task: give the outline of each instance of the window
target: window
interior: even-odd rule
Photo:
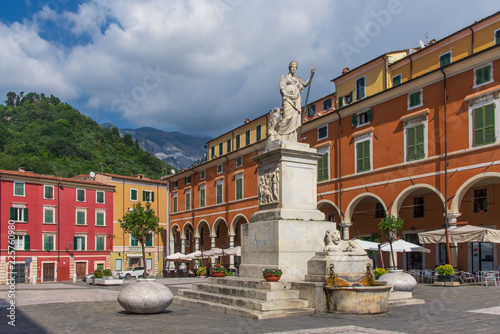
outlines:
[[[262,139],[262,127],[261,125],[257,125],[256,130],[256,140],[258,141]]]
[[[122,271],[122,259],[115,259],[115,270],[118,271]]]
[[[223,185],[222,181],[221,181],[216,184],[216,204],[221,204],[223,201]]]
[[[371,139],[366,140],[360,141],[356,143],[356,172],[358,173],[368,171],[371,169],[370,161],[371,149],[370,150],[371,143]]]
[[[367,111],[360,113],[357,114],[352,116],[352,126],[359,126],[364,125],[368,123],[372,120],[373,116],[373,112],[372,109],[368,109]]]
[[[105,250],[105,236],[103,235],[96,235],[95,246],[95,250]]]
[[[222,156],[223,154],[223,143],[221,143],[223,142],[219,143],[219,156]]]
[[[325,126],[318,128],[318,140],[329,137],[328,136],[328,128],[325,124]]]
[[[152,247],[153,245],[153,235],[154,234],[150,233],[147,240],[146,241],[145,246],[148,247]]]
[[[15,207],[11,207],[10,210],[10,219],[11,221],[20,222],[28,222],[28,208]]]
[[[231,144],[231,139],[227,139],[226,145],[226,149],[227,153],[231,152],[232,149]]]
[[[223,166],[222,164],[218,164],[217,167],[217,174],[219,174],[223,172]]]
[[[203,169],[200,173],[200,179],[202,180],[206,178],[206,171],[204,170]]]
[[[96,211],[96,226],[105,226],[105,212],[101,211]]]
[[[186,178],[185,176],[185,185],[187,185],[191,184],[191,176],[187,176]]]
[[[474,213],[478,213],[487,212],[488,210],[488,201],[487,203],[488,198],[487,193],[487,189],[476,189],[475,191],[474,189],[473,207],[473,211]]]
[[[26,234],[18,234],[14,236],[14,249],[17,250],[30,250],[30,236]]]
[[[488,65],[475,69],[474,73],[475,75],[474,87],[484,84],[489,83],[493,81],[492,70],[492,64],[488,64]]]
[[[44,198],[47,199],[54,199],[54,187],[52,186],[46,186],[48,185],[44,186]]]
[[[177,189],[178,187],[178,181],[173,181],[172,184],[173,189]]]
[[[190,210],[191,208],[191,194],[190,190],[186,190],[185,197],[185,210]]]
[[[344,96],[345,103],[348,104],[352,103],[353,101],[353,94],[352,90],[349,94]]]
[[[87,224],[86,219],[86,211],[82,210],[77,210],[76,213],[76,224],[79,225],[85,225]]]
[[[444,54],[440,55],[439,59],[440,65],[440,67],[443,67],[451,63],[452,62],[451,51]]]
[[[310,117],[316,115],[316,107],[315,105],[311,105],[309,106],[308,107],[308,116]]]
[[[211,148],[211,155],[210,155],[213,159],[215,156],[215,148],[213,145]]]
[[[55,222],[54,219],[54,213],[55,209],[53,208],[48,208],[46,207],[43,209],[44,213],[44,223],[52,224]]]
[[[174,213],[178,212],[178,199],[177,194],[175,194],[173,195],[172,212]]]
[[[81,236],[83,235],[78,236],[78,235],[74,237],[74,240],[73,249],[77,251],[82,251],[86,249],[86,236]]]
[[[425,158],[426,154],[425,145],[425,124],[421,124],[406,128],[406,160],[408,162]]]
[[[235,190],[235,196],[236,200],[240,200],[243,199],[243,174],[240,174],[236,176],[235,185],[236,189]]]
[[[338,104],[339,108],[342,108],[344,105],[344,97],[342,96],[341,95],[338,99]]]
[[[362,77],[356,80],[356,100],[359,100],[364,98],[365,96],[365,85],[366,77]]]
[[[408,94],[408,109],[409,109],[423,105],[422,98],[422,90],[418,90],[420,91],[413,92]]]
[[[240,156],[239,155],[236,159],[236,167],[241,167],[242,165],[242,157]]]
[[[495,115],[495,103],[484,105],[484,106],[473,109],[472,114],[472,145],[475,147],[484,145],[496,142]]]
[[[494,34],[495,34],[495,44],[500,44],[500,29],[498,30],[496,30]]]
[[[236,142],[236,149],[239,149],[241,146],[241,137],[238,133],[238,136],[237,134],[235,138]]]
[[[200,188],[200,207],[202,207],[202,208],[206,206],[206,189],[205,185],[201,185]]]
[[[25,183],[19,182],[14,182],[14,196],[25,196]]]
[[[386,215],[384,207],[381,202],[375,202],[375,213],[374,218],[377,219],[381,219],[386,217]]]
[[[332,99],[330,98],[323,101],[323,110],[326,111],[332,109]]]
[[[250,130],[246,130],[245,137],[245,144],[248,145],[250,144],[251,140],[251,135]]]
[[[138,190],[136,189],[131,189],[130,192],[130,200],[133,201],[137,201],[138,199]]]
[[[318,149],[318,153],[322,155],[320,159],[318,160],[317,169],[317,181],[320,182],[325,181],[329,179],[329,156],[328,147],[323,147],[325,148]]]
[[[50,250],[54,250],[55,244],[54,246],[55,235],[53,234],[44,234],[43,237],[43,250],[50,251]]]
[[[148,190],[144,190],[146,191],[143,191],[143,201],[150,202],[154,202],[154,192]]]
[[[105,203],[104,196],[104,192],[102,191],[96,191],[96,203],[103,204]]]
[[[400,85],[402,81],[402,76],[403,75],[399,74],[393,77],[392,78],[392,87],[394,87]]]
[[[85,202],[85,190],[83,189],[77,189],[77,201],[81,202]]]
[[[424,197],[417,197],[413,198],[413,218],[423,218],[424,216]]]
[[[139,243],[137,239],[131,235],[130,236],[130,245],[131,247],[135,247],[139,246]]]

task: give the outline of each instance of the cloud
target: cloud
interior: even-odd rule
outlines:
[[[314,65],[317,69],[309,100],[314,100],[332,92],[334,88],[330,81],[346,66],[353,68],[390,50],[416,46],[424,31],[437,38],[441,38],[496,11],[496,1],[457,5],[455,1],[434,2],[375,1],[369,3],[356,1],[345,2],[322,0],[305,2],[301,0],[278,1],[248,0],[91,0],[80,4],[75,11],[61,5],[57,13],[47,6],[40,8],[33,16],[9,25],[0,23],[0,42],[3,48],[0,58],[0,76],[10,79],[0,82],[0,93],[11,91],[36,91],[56,95],[98,121],[110,120],[120,125],[133,127],[148,126],[194,134],[206,134],[217,136],[241,124],[245,118],[256,118],[281,104],[278,86],[280,76],[286,72],[289,61],[295,59],[299,61],[298,75],[305,79]],[[357,32],[365,30],[373,22],[379,22],[379,28],[365,44],[347,57],[340,44],[355,46]],[[392,15],[384,21],[378,21],[377,16],[386,11]],[[391,3],[401,10],[390,11]],[[443,20],[443,13],[454,20]]]

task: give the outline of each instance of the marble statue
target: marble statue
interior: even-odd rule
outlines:
[[[340,232],[336,229],[330,229],[325,232],[324,243],[325,243],[324,252],[346,252],[356,254],[366,254],[366,253],[359,244],[354,241],[349,240],[347,241],[341,240]]]
[[[312,69],[310,77],[304,82],[301,78],[295,75],[298,65],[297,61],[292,61],[289,65],[289,73],[282,76],[280,82],[280,92],[282,96],[282,107],[281,114],[278,108],[271,110],[269,120],[268,133],[270,140],[281,139],[287,141],[298,141],[298,130],[301,125],[301,97],[300,95],[304,88],[309,85],[315,72],[315,68]]]

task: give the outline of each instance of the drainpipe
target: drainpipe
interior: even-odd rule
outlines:
[[[225,156],[226,160],[226,173],[225,191],[226,195],[225,200],[226,205],[225,216],[226,223],[228,226],[228,232],[229,232],[229,220],[229,200],[228,196],[229,188],[229,159],[227,155]],[[228,237],[229,237],[229,233],[228,233]]]
[[[61,181],[59,181],[58,184],[58,203],[57,208],[58,206],[57,215],[57,251],[58,263],[60,260],[60,213],[59,215],[60,209],[60,187]]]
[[[122,270],[125,263],[125,233],[122,229]],[[125,189],[124,185],[125,181],[123,178],[122,183],[122,218],[125,214]],[[139,194],[136,195],[139,196]]]
[[[339,205],[340,211],[339,213],[340,223],[342,222],[344,217],[343,213],[342,204],[342,168],[341,143],[341,119],[340,114],[338,109],[336,112],[338,116],[338,162],[339,184]]]
[[[446,244],[447,260],[450,265],[451,263],[450,246],[448,228],[449,228],[448,213],[448,163],[447,130],[447,87],[446,83],[447,79],[446,74],[443,68],[440,69],[443,75],[443,82],[444,94],[443,98],[444,102],[444,115],[445,149],[445,228]]]
[[[169,180],[167,183],[167,222],[166,239],[165,237],[166,242],[164,246],[164,250],[165,256],[163,264],[164,268],[168,270],[166,267],[166,262],[165,258],[169,255],[170,239],[170,200],[171,194],[170,189],[171,183]]]

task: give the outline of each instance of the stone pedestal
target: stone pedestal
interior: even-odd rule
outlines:
[[[334,264],[334,271],[335,275],[349,282],[357,282],[366,276],[367,265],[372,266],[373,262],[366,254],[355,254],[347,252],[317,252],[313,258],[308,261],[308,273],[306,276],[306,281],[313,282],[325,282],[330,276],[330,265]]]

